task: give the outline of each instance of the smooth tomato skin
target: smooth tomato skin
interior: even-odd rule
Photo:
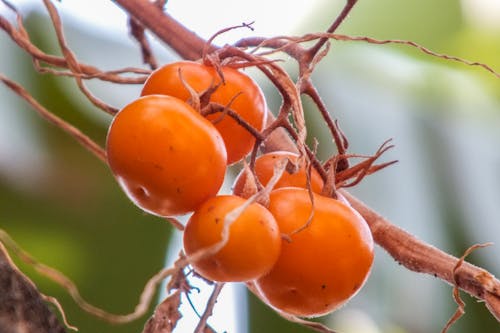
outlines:
[[[225,83],[221,83],[220,77],[214,67],[191,61],[180,61],[165,65],[154,71],[145,82],[141,95],[158,94],[170,95],[186,101],[192,97],[182,81],[182,80],[197,92],[202,93],[210,87],[220,84],[216,91],[212,93],[210,101],[224,105],[228,105],[234,97],[231,107],[242,118],[256,129],[261,130],[265,123],[267,111],[265,99],[261,90],[250,77],[236,69],[229,67],[221,67]],[[206,117],[215,122],[215,127],[219,130],[226,145],[228,160],[228,164],[232,164],[244,158],[251,150],[255,142],[255,138],[245,129],[229,116],[224,116],[221,120],[221,113],[215,113]]]
[[[274,171],[274,167],[278,162],[287,158],[293,162],[297,162],[298,155],[294,153],[282,151],[275,151],[277,152],[268,153],[261,155],[255,160],[255,174],[263,186],[266,186],[273,175]],[[307,173],[306,168],[303,164],[296,173],[291,174],[285,169],[281,177],[275,185],[274,189],[285,187],[294,187],[307,188]],[[233,194],[247,198],[254,193],[245,193],[245,185],[247,177],[245,170],[242,170],[235,180],[233,187]],[[311,190],[316,193],[321,193],[324,183],[318,172],[313,167],[311,170]]]
[[[109,166],[126,194],[137,206],[150,213],[161,216],[172,216],[184,214],[194,210],[207,199],[216,195],[222,184],[227,166],[225,146],[220,135],[213,125],[182,100],[170,96],[150,95],[137,99],[119,111],[113,120],[108,131],[106,147]]]
[[[299,316],[312,317],[323,315],[335,310],[351,298],[365,282],[370,271],[374,257],[373,240],[366,222],[351,208],[337,200],[314,194],[314,215],[310,225],[303,230],[290,236],[292,241],[283,240],[281,254],[273,269],[266,275],[256,281],[256,285],[260,293],[270,305],[284,312]],[[283,234],[290,234],[306,224],[312,211],[308,190],[296,188],[282,188],[271,192],[269,210],[274,215]]]
[[[278,258],[281,247],[281,238],[275,219],[269,211],[258,203],[251,203],[243,212],[229,227],[229,240],[217,253],[200,259],[196,261],[190,260],[191,264],[199,274],[208,279],[221,282],[239,282],[253,280],[269,272]],[[222,238],[221,234],[224,226],[224,220],[227,214],[236,208],[245,204],[245,199],[231,195],[224,195],[208,199],[191,217],[184,231],[184,249],[188,257],[198,251],[209,247],[220,242]]]

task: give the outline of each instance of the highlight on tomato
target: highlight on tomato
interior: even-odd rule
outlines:
[[[262,185],[266,186],[273,175],[276,164],[286,159],[287,159],[293,163],[297,162],[299,155],[294,153],[283,151],[277,151],[260,155],[255,161],[255,174]],[[291,173],[286,169],[285,169],[282,175],[275,185],[274,189],[285,187],[294,187],[307,188],[307,170],[305,165],[299,165],[297,172]],[[247,171],[242,170],[237,177],[233,186],[233,194],[247,198],[254,194],[246,191],[245,186],[247,179]],[[310,179],[310,185],[313,192],[321,193],[324,183],[319,173],[313,168],[311,168]]]
[[[355,295],[365,282],[371,269],[374,253],[372,236],[368,226],[361,216],[351,208],[338,200],[314,194],[314,207],[306,189],[290,188],[281,188],[271,192],[269,210],[275,218],[282,234],[288,235],[289,239],[283,240],[280,256],[270,272],[254,282],[260,294],[270,306],[290,314],[306,317],[312,317],[324,315],[338,308]]]
[[[174,97],[161,95],[149,95],[138,99],[127,105],[116,114],[108,130],[106,148],[108,163],[116,179],[130,200],[147,212],[161,216],[172,216],[184,214],[192,211],[209,198],[215,196],[222,185],[227,165],[226,149],[220,134],[211,123],[185,102]]]
[[[224,83],[215,67],[191,61],[180,61],[165,65],[154,71],[144,84],[141,95],[160,94],[170,95],[188,101],[191,96],[186,84],[200,94],[212,87],[218,87],[210,96],[210,101],[225,106],[229,105],[241,118],[257,130],[261,130],[265,123],[267,111],[264,95],[258,85],[248,76],[237,69],[225,66],[221,67],[221,71],[224,78]],[[214,124],[221,134],[227,149],[228,164],[232,164],[241,160],[250,152],[255,142],[253,135],[230,116],[219,113],[215,113],[207,116]]]
[[[185,227],[183,239],[185,252],[196,272],[207,279],[223,282],[237,282],[253,280],[269,272],[279,256],[281,245],[281,239],[277,224],[271,213],[264,207],[257,203],[251,203],[238,215],[231,217],[235,209],[243,208],[246,203],[245,199],[232,195],[223,195],[208,199],[191,217]],[[201,251],[210,251],[213,246],[224,244],[217,252],[206,252],[200,258],[195,255]],[[221,243],[225,223],[229,224],[227,243]]]

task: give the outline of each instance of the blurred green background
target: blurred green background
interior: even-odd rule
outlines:
[[[318,67],[313,77],[326,103],[350,140],[350,153],[372,154],[384,140],[392,137],[396,146],[384,159],[398,159],[399,163],[367,179],[352,192],[392,221],[422,239],[458,257],[473,243],[496,242],[492,247],[480,250],[470,256],[470,261],[500,275],[500,118],[500,80],[482,69],[431,57],[407,46],[380,46],[354,42],[333,42],[331,53]],[[146,281],[165,264],[172,228],[161,219],[144,214],[126,199],[106,167],[61,130],[40,119],[32,109],[4,86],[0,86],[0,225],[25,249],[42,262],[58,269],[75,281],[85,299],[111,312],[124,313],[132,311]],[[486,63],[500,71],[500,6],[481,12],[480,4],[496,1],[450,0],[434,1],[381,0],[360,1],[338,33],[386,39],[410,39],[435,51]],[[455,309],[450,286],[434,278],[410,272],[395,263],[382,249],[378,248],[374,268],[368,283],[348,305],[322,320],[341,333],[412,333],[439,332]],[[30,59],[2,32],[0,36],[0,72],[22,84],[48,109],[80,128],[103,145],[110,117],[97,110],[79,93],[72,79],[36,74]],[[125,28],[118,32],[100,30],[67,16],[65,30],[70,45],[80,60],[106,70],[141,65],[140,49],[128,37]],[[81,332],[140,332],[146,317],[127,325],[110,325],[83,312],[59,286],[35,273],[31,268],[16,261],[44,293],[60,299],[71,323],[79,327]],[[236,308],[239,332],[260,333],[309,331],[283,320],[238,286]],[[339,11],[343,1],[323,1],[310,2],[306,16],[297,21],[294,34],[324,30]],[[449,332],[500,332],[500,327],[481,303],[465,295],[467,313]],[[35,44],[47,52],[59,53],[47,15],[36,6],[22,6],[27,26]],[[119,108],[139,95],[140,88],[90,81],[89,86],[95,94]],[[305,100],[310,139],[318,138],[320,157],[326,158],[333,153],[331,141],[315,110]],[[161,63],[171,61],[176,57],[160,45],[154,44]],[[268,94],[271,109],[280,104],[265,80],[262,85]],[[276,36],[291,32],[279,30],[279,21],[291,18],[276,17]]]

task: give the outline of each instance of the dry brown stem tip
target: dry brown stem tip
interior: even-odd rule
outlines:
[[[26,331],[44,333],[64,333],[66,331],[55,315],[43,300],[55,301],[40,293],[33,282],[18,269],[9,256],[7,250],[4,245],[6,233],[0,229],[0,332],[7,328],[9,332],[24,332]],[[65,318],[64,312],[59,307],[59,309]],[[75,329],[72,325],[67,327]],[[53,302],[55,305],[59,302]]]
[[[457,277],[457,273],[458,269],[462,266],[464,262],[466,257],[471,254],[474,250],[492,245],[492,243],[485,243],[483,244],[476,244],[469,247],[459,259],[453,269],[453,278],[454,282],[453,293],[453,298],[457,305],[457,309],[453,315],[450,318],[443,329],[441,333],[446,333],[452,325],[462,317],[465,313],[465,302],[461,299],[459,289]]]

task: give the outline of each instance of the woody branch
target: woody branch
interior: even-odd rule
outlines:
[[[361,201],[342,189],[341,192],[353,206],[367,221],[377,244],[384,248],[394,259],[410,270],[435,276],[452,285],[457,285],[460,289],[477,298],[485,301],[486,305],[492,314],[500,321],[500,281],[487,271],[468,263],[464,263],[457,270],[453,270],[460,259],[450,255],[424,242],[393,224]],[[181,24],[147,0],[116,0],[117,4],[127,11],[129,15],[139,21],[161,40],[175,50],[182,58],[194,60],[200,58],[206,41],[187,29]],[[274,149],[295,149],[288,136],[274,136],[269,139],[277,138],[281,141],[270,142],[268,146]],[[353,2],[349,0],[348,5]],[[344,17],[349,13],[345,12]],[[328,32],[333,34],[333,30]]]

